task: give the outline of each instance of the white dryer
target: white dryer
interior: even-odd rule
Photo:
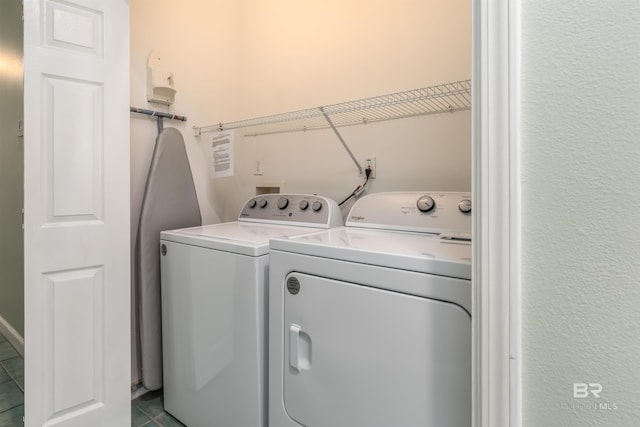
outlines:
[[[267,423],[266,407],[267,385],[266,361],[267,295],[269,256],[269,239],[284,238],[342,225],[343,221],[338,205],[331,199],[314,195],[292,195],[272,194],[254,197],[245,204],[237,221],[233,222],[161,232],[161,288],[162,306],[164,405],[166,410],[189,427],[265,427]]]
[[[269,425],[276,427],[471,427],[471,199],[469,193],[419,192],[373,194],[358,200],[349,213],[347,226],[288,239],[271,240],[269,304]]]

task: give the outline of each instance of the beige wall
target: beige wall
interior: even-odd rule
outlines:
[[[21,215],[23,204],[23,163],[24,153],[23,138],[18,137],[18,121],[23,119],[22,41],[23,37],[21,0],[4,0],[0,17],[0,235],[2,239],[0,246],[0,317],[21,335],[24,336],[23,236]]]
[[[227,114],[210,122],[248,118],[324,105],[471,78],[471,2],[467,0],[340,1],[304,2],[285,0],[263,1],[247,0],[242,3],[241,85],[234,102],[241,102],[241,115],[237,117]],[[471,184],[470,114],[465,112],[344,128],[340,131],[359,162],[373,155],[377,159],[378,178],[369,184],[369,192],[428,189],[469,191]],[[216,205],[216,213],[225,220],[233,220],[246,199],[255,194],[255,186],[272,183],[283,183],[286,192],[319,193],[341,201],[361,180],[354,165],[331,130],[313,132],[253,137],[238,137],[236,149],[238,154],[235,177],[211,181],[210,193],[219,195],[225,203]],[[254,176],[256,161],[261,163],[263,176]],[[342,211],[346,216],[348,203]]]
[[[251,117],[378,95],[451,81],[469,79],[471,71],[471,0],[335,0],[313,1],[278,0],[243,0],[242,5],[242,85],[241,90],[243,114]]]
[[[361,180],[354,165],[331,130],[247,138],[237,133],[235,176],[210,180],[207,160],[210,155],[208,134],[195,138],[190,126],[201,126],[306,108],[471,78],[471,2],[467,0],[376,0],[304,2],[288,0],[247,0],[160,2],[156,0],[132,0],[131,5],[131,105],[146,107],[146,60],[151,49],[160,48],[175,78],[177,93],[171,112],[188,116],[187,124],[166,121],[165,125],[179,128],[184,135],[205,223],[235,220],[242,203],[255,192],[255,185],[284,183],[284,191],[321,194],[337,199],[345,198]],[[340,129],[345,139],[358,159],[376,155],[378,176],[369,187],[370,192],[421,189],[469,191],[471,187],[470,113],[462,112],[380,123]],[[136,234],[142,195],[156,131],[154,121],[132,114],[132,235]],[[256,160],[263,165],[263,176],[253,174]]]

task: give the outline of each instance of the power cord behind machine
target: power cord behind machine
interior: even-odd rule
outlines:
[[[354,197],[360,196],[359,195],[365,190],[365,186],[366,186],[369,180],[369,178],[372,172],[372,170],[371,166],[368,166],[365,170],[365,180],[362,184],[357,186],[350,195],[340,202],[338,205],[341,206],[349,200]]]

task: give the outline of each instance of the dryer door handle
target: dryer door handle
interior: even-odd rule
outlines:
[[[291,367],[299,373],[300,373],[304,370],[311,370],[311,339],[308,334],[301,330],[301,326],[295,324],[291,324],[289,330],[289,363]]]

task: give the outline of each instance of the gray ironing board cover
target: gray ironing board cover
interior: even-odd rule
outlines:
[[[138,297],[140,336],[140,351],[143,386],[149,390],[156,390],[162,387],[162,339],[161,316],[160,263],[159,247],[161,231],[201,225],[201,217],[195,188],[183,138],[180,132],[174,128],[165,128],[157,137],[143,199],[136,246],[136,277]]]

